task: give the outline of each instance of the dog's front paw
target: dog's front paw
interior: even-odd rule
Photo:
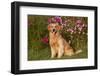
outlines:
[[[54,58],[54,56],[51,56],[51,58]]]
[[[57,58],[61,58],[62,57],[58,55]]]

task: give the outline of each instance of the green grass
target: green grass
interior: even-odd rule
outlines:
[[[71,56],[63,56],[60,58],[55,58],[57,57],[53,58],[50,58],[51,53],[50,52],[50,48],[48,46],[47,48],[40,50],[36,50],[32,49],[28,51],[28,59],[29,61],[34,60],[46,60],[59,59],[74,59],[87,58],[88,57],[87,52],[88,51],[84,48],[81,53]]]

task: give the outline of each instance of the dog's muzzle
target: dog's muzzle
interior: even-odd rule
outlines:
[[[57,33],[56,29],[54,29],[53,28],[52,33]]]
[[[57,30],[53,29],[53,33],[54,32]]]

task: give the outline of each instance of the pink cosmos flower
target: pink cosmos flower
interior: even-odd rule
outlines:
[[[83,24],[82,20],[77,20],[76,22],[76,26],[79,27],[83,25]]]
[[[66,30],[68,31],[66,32],[70,32],[72,35],[74,32],[74,30],[70,28]]]
[[[51,23],[51,18],[49,18],[48,21],[48,23]]]
[[[78,27],[78,28],[80,32],[84,29],[85,25],[86,24],[82,24],[82,25]]]
[[[53,17],[52,19],[51,17],[51,22],[54,23],[56,23],[56,19]]]
[[[77,20],[76,23],[79,24],[83,22],[81,20]]]
[[[79,27],[82,25],[78,24],[75,26]]]
[[[62,24],[62,20],[61,17],[57,16],[53,17],[48,19],[48,23],[57,23],[55,22]]]
[[[85,24],[81,25],[84,27],[85,27]]]
[[[62,23],[63,26],[69,26],[69,24],[68,20],[64,20]]]
[[[49,41],[47,37],[45,37],[41,39],[42,42],[47,44]]]

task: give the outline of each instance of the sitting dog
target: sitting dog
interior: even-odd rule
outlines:
[[[73,49],[65,39],[61,36],[60,31],[62,28],[58,23],[51,23],[48,25],[49,35],[49,42],[51,49],[51,58],[55,58],[53,57],[57,56],[57,58],[60,58],[64,55],[71,56],[75,54],[77,54],[81,52],[81,50],[79,50],[75,52],[74,51]]]

